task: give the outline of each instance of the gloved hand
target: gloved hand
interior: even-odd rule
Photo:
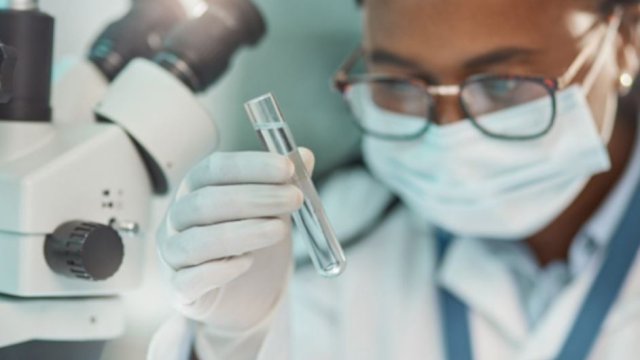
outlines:
[[[292,267],[290,214],[301,207],[304,198],[300,190],[289,182],[294,172],[294,165],[287,157],[267,152],[243,152],[225,153],[219,152],[212,155],[194,167],[186,176],[158,232],[158,249],[161,257],[172,270],[172,285],[176,294],[178,310],[186,316],[214,328],[217,332],[228,333],[242,332],[256,325],[266,318],[283,293]],[[299,149],[307,167],[311,171],[314,161],[312,153],[306,149]]]

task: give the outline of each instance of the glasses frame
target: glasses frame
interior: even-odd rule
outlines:
[[[416,77],[378,73],[359,74],[355,75],[350,73],[364,54],[363,47],[359,47],[351,53],[338,69],[333,78],[333,87],[345,97],[350,87],[358,83],[380,81],[404,81],[420,88],[433,100],[437,97],[450,96],[456,96],[460,107],[465,115],[480,132],[489,137],[502,140],[514,140],[519,141],[536,139],[548,133],[554,125],[557,112],[557,106],[556,93],[568,84],[564,77],[554,78],[542,76],[536,76],[505,74],[477,74],[469,77],[459,84],[449,85],[430,85],[424,80]],[[494,133],[484,128],[470,112],[461,95],[464,88],[470,84],[491,79],[520,80],[534,82],[542,86],[547,92],[551,100],[551,118],[548,125],[537,134],[521,136],[515,135],[503,135]],[[418,132],[411,135],[395,135],[383,134],[364,128],[359,121],[352,119],[356,126],[365,134],[386,140],[405,141],[414,140],[421,137],[426,133],[433,122],[430,118],[436,119],[433,106],[425,110],[425,126]]]
[[[557,110],[557,92],[569,86],[594,52],[600,52],[593,61],[589,72],[582,81],[582,86],[586,89],[590,89],[599,72],[593,70],[599,68],[605,62],[607,53],[601,47],[614,42],[621,24],[625,9],[622,5],[616,5],[601,19],[595,21],[585,33],[591,33],[601,20],[605,20],[607,25],[600,43],[591,41],[589,45],[584,47],[567,69],[564,74],[558,77],[516,75],[484,74],[475,75],[468,78],[460,84],[448,85],[430,85],[423,79],[414,77],[372,73],[356,75],[352,75],[351,72],[364,53],[364,49],[360,46],[348,56],[335,73],[333,80],[333,86],[345,98],[350,86],[360,82],[369,82],[379,80],[407,81],[421,88],[433,101],[435,96],[456,96],[461,108],[467,117],[477,129],[487,136],[498,139],[509,140],[527,140],[539,138],[549,132],[555,123]],[[552,103],[552,113],[551,120],[547,128],[537,134],[529,136],[514,136],[495,134],[483,128],[469,111],[461,96],[463,88],[473,82],[488,79],[486,78],[515,79],[521,79],[535,82],[540,84],[549,92]],[[389,140],[409,140],[421,137],[428,129],[432,122],[429,118],[437,119],[433,111],[435,102],[434,100],[425,113],[425,124],[423,129],[416,134],[407,136],[389,135],[372,132],[366,129],[357,121],[353,119],[357,126],[366,134]]]

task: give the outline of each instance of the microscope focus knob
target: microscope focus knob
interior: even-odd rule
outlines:
[[[121,266],[124,255],[124,248],[122,239],[116,231],[108,226],[96,223],[80,221],[71,221],[61,225],[51,234],[47,235],[45,242],[45,258],[50,268],[55,272],[64,276],[88,280],[104,280],[115,274]]]

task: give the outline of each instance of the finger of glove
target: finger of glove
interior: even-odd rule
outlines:
[[[163,242],[161,247],[165,261],[174,269],[178,269],[198,265],[218,259],[245,254],[260,249],[275,245],[291,236],[291,230],[290,221],[280,218],[257,218],[245,220],[222,223],[216,225],[201,227],[193,227],[179,233]]]
[[[308,173],[312,175],[315,165],[315,157],[312,151],[307,148],[303,147],[299,147],[299,152],[302,158]]]
[[[171,224],[179,232],[193,226],[206,226],[230,221],[254,218],[268,218],[288,214],[300,208],[303,201],[303,193],[293,185],[230,185],[228,186],[217,186],[207,187],[188,194],[176,201],[169,211]]]
[[[179,312],[189,319],[206,323],[210,322],[209,317],[213,308],[215,307],[215,303],[219,296],[222,289],[214,289],[203,294],[194,301],[189,302],[178,294],[174,292],[175,296],[174,305]]]
[[[196,266],[181,269],[173,273],[172,282],[174,288],[180,297],[182,302],[186,304],[193,303],[206,293],[213,290],[221,287],[237,278],[246,272],[252,266],[252,258],[248,255],[212,261]]]
[[[268,152],[218,152],[211,155],[196,165],[189,173],[185,179],[190,189],[195,190],[203,187],[217,185],[248,184],[283,184],[290,180],[294,172],[294,164],[285,156]]]

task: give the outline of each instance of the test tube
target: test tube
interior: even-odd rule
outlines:
[[[292,181],[304,194],[304,202],[300,210],[292,214],[293,221],[297,229],[304,233],[311,260],[319,274],[326,277],[334,277],[340,274],[345,268],[346,260],[342,249],[328,220],[314,185],[298,151],[297,146],[286,122],[273,95],[268,93],[245,103],[245,109],[258,136],[268,150],[286,156],[294,163],[295,171]]]

